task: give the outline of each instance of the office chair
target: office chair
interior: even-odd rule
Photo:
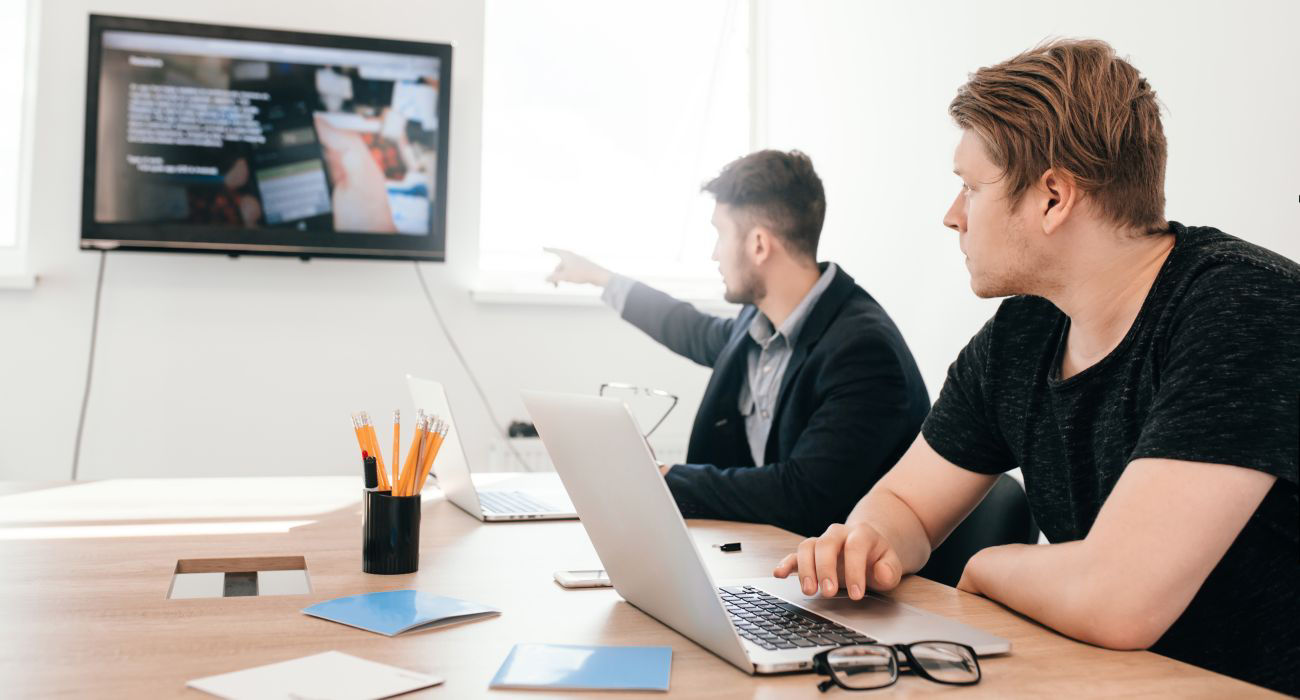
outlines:
[[[1025,491],[1018,481],[1004,473],[976,508],[932,554],[926,565],[917,573],[921,576],[951,586],[956,586],[969,559],[978,551],[987,547],[1015,543],[1035,544],[1038,540],[1039,531],[1033,521]]]

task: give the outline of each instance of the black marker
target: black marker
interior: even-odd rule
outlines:
[[[369,456],[367,452],[363,452],[364,477],[366,490],[373,491],[377,490],[378,484],[378,474],[377,461],[375,457]]]

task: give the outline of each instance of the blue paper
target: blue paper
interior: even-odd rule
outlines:
[[[389,636],[393,636],[418,627],[445,625],[499,614],[499,610],[472,602],[410,590],[398,590],[341,597],[314,605],[302,610],[305,614]]]
[[[671,672],[671,646],[602,646],[535,644],[516,644],[491,681],[491,688],[590,690],[645,690],[668,691]]]

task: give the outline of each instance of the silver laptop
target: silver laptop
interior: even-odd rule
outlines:
[[[438,382],[407,375],[407,381],[414,405],[447,421],[449,430],[433,467],[440,488],[451,502],[475,517],[485,521],[509,521],[577,518],[577,513],[555,473],[495,472],[490,476],[471,473],[444,387]]]
[[[749,674],[810,670],[815,652],[849,643],[902,643],[925,640],[955,641],[972,646],[980,656],[1010,652],[1010,641],[872,593],[858,602],[842,597],[804,596],[794,576],[788,579],[763,578],[715,582],[709,574],[631,413],[621,401],[587,396],[526,392],[523,399],[615,589],[628,602]]]

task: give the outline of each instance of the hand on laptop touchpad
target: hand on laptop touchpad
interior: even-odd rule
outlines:
[[[805,600],[822,599],[847,599],[848,595],[847,590],[842,586],[837,589],[836,595],[830,596],[823,596],[820,592],[810,595],[800,593],[801,598]]]

